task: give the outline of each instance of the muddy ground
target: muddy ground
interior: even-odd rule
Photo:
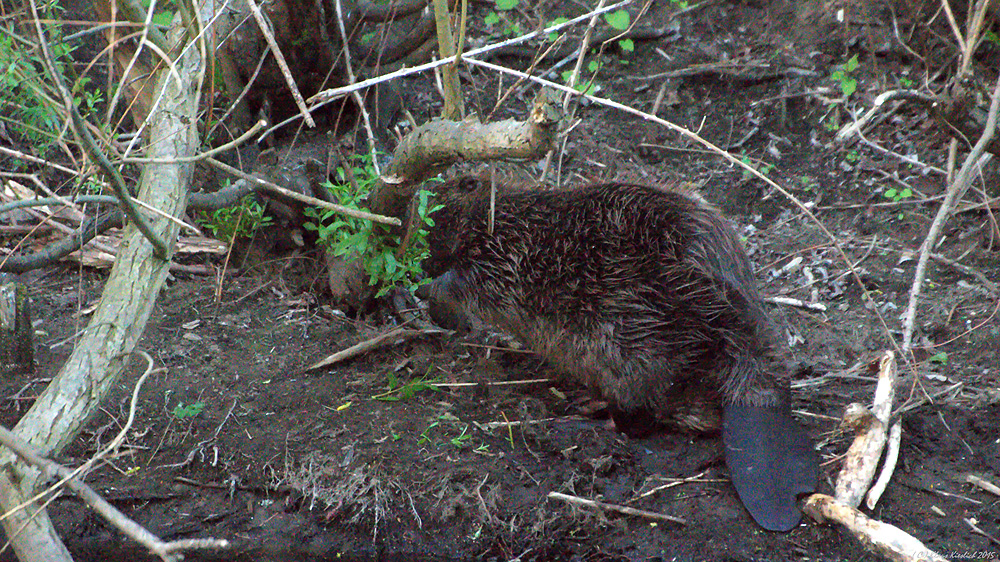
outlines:
[[[716,436],[662,433],[646,439],[628,439],[591,414],[593,405],[583,389],[558,381],[544,363],[503,335],[427,336],[402,341],[330,368],[306,372],[306,366],[398,324],[386,307],[346,317],[327,296],[318,253],[309,249],[260,257],[219,281],[176,272],[161,295],[139,347],[166,369],[146,381],[135,424],[120,452],[86,478],[114,504],[162,538],[219,537],[234,542],[229,552],[190,554],[191,560],[877,560],[836,529],[807,521],[787,535],[764,532],[750,520],[729,482]],[[865,8],[845,2],[850,25],[837,24],[832,6],[804,3],[711,3],[673,16],[680,6],[660,1],[642,19],[671,31],[658,39],[637,42],[633,55],[610,48],[598,81],[603,95],[650,112],[662,92],[657,114],[755,162],[809,205],[855,266],[870,296],[867,300],[826,234],[786,197],[657,125],[594,104],[582,109],[563,154],[563,177],[571,183],[593,178],[642,177],[650,181],[693,184],[731,216],[750,249],[764,293],[823,303],[826,311],[775,305],[796,358],[804,367],[794,382],[794,411],[818,444],[823,463],[820,489],[828,492],[850,438],[836,429],[846,404],[872,401],[874,362],[899,336],[917,249],[939,205],[948,140],[922,110],[904,105],[864,131],[869,143],[833,144],[830,130],[904,78],[919,87],[947,62],[940,36],[926,31],[934,10],[894,14],[925,63],[911,57],[893,38],[893,14],[883,5]],[[974,204],[996,197],[997,167],[984,171],[986,193],[971,190],[963,211],[952,217],[936,253],[963,266],[934,261],[919,314],[915,363],[901,370],[902,449],[898,469],[872,516],[901,527],[947,558],[1000,558],[1000,499],[964,482],[969,473],[1000,482],[1000,376],[996,359],[1000,240],[988,209]],[[106,272],[68,265],[27,273],[37,321],[37,379],[5,382],[2,419],[10,427],[65,360],[102,288]],[[49,507],[59,531],[78,560],[144,560],[150,557],[109,527],[73,495],[63,495]],[[130,392],[144,365],[135,364],[115,395],[61,462],[77,466],[112,438],[126,417]],[[684,518],[684,524],[579,508],[546,497],[554,491]],[[496,77],[473,69],[463,76],[472,107],[489,111],[497,95]],[[436,97],[428,77],[406,81],[414,114],[427,114]],[[829,74],[856,53],[858,90],[847,101]],[[530,94],[508,98],[497,117],[522,115]],[[573,3],[540,8],[547,17],[580,10]],[[914,194],[896,201],[885,192],[907,188]],[[440,386],[407,385],[411,381],[433,381]],[[473,5],[480,23],[487,6]]]

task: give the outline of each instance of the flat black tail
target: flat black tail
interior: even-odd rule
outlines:
[[[723,411],[724,440],[726,451],[725,457],[732,481],[741,500],[756,522],[767,530],[786,532],[797,526],[802,516],[797,503],[797,495],[813,492],[817,484],[818,464],[817,457],[810,440],[803,429],[792,417],[788,404],[767,407],[738,404],[726,404]]]

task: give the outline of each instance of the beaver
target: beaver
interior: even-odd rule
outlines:
[[[733,229],[715,208],[692,191],[627,183],[604,183],[569,189],[543,190],[496,186],[491,222],[491,181],[463,175],[431,188],[442,208],[432,215],[435,223],[428,236],[430,254],[423,267],[434,278],[429,287],[431,311],[463,312],[512,333],[567,377],[583,383],[602,396],[617,427],[631,437],[639,437],[664,424],[679,423],[700,431],[722,430],[726,461],[735,490],[754,519],[767,530],[788,531],[801,519],[796,496],[815,490],[818,463],[810,439],[791,415],[787,354],[760,296],[749,257]]]

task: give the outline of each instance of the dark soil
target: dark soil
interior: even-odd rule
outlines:
[[[348,318],[329,301],[315,253],[285,253],[245,266],[221,282],[177,273],[162,293],[139,347],[167,369],[146,381],[135,424],[119,454],[92,472],[86,479],[120,509],[164,539],[215,537],[233,541],[230,552],[189,554],[191,560],[876,560],[838,529],[807,521],[788,535],[764,532],[747,515],[729,482],[718,437],[668,433],[630,440],[590,413],[595,408],[584,389],[556,382],[494,383],[552,378],[546,364],[501,335],[431,336],[402,341],[328,369],[304,370],[323,357],[389,329],[398,321],[384,308]],[[749,249],[765,294],[824,303],[826,312],[775,305],[801,370],[793,384],[794,410],[822,451],[821,491],[829,491],[851,437],[838,431],[838,421],[849,402],[871,403],[875,382],[873,364],[899,335],[917,250],[937,209],[944,179],[939,173],[900,160],[898,152],[942,169],[948,140],[920,110],[904,106],[866,131],[866,139],[898,154],[888,154],[867,144],[835,145],[825,123],[871,105],[872,98],[902,76],[918,82],[945,63],[929,58],[927,68],[892,45],[892,15],[880,4],[849,16],[861,26],[837,25],[831,14],[809,11],[811,4],[711,4],[672,20],[676,7],[663,1],[642,18],[677,30],[659,40],[638,42],[635,54],[623,55],[610,43],[600,94],[649,112],[663,87],[659,114],[754,162],[776,164],[767,173],[807,203],[851,260],[871,298],[867,300],[827,235],[787,198],[656,124],[596,105],[583,108],[561,159],[566,182],[622,177],[695,185],[733,219]],[[1000,268],[990,215],[979,206],[952,216],[937,253],[967,266],[962,270],[934,261],[919,312],[915,363],[903,369],[897,408],[905,407],[900,465],[872,516],[902,528],[947,557],[1000,557],[1000,499],[964,482],[967,473],[1000,482],[997,290]],[[10,427],[62,364],[102,289],[105,272],[59,267],[28,274],[36,319],[38,378],[4,385],[3,424]],[[73,495],[63,495],[49,507],[58,530],[78,560],[146,560],[148,554],[108,526]],[[110,440],[126,418],[132,387],[145,365],[140,359],[62,463],[77,466]],[[546,497],[554,491],[684,518],[686,525],[579,508]],[[472,107],[490,112],[498,78],[473,71],[465,76]],[[846,103],[829,72],[859,53],[858,90]],[[428,379],[443,385],[384,401],[390,383]],[[414,102],[437,98],[427,77],[406,83]],[[934,13],[896,13],[901,27],[911,30]],[[525,101],[514,95],[494,118],[523,114]],[[907,185],[915,195],[895,202],[883,194]],[[933,52],[935,38],[914,37],[914,48]],[[983,171],[987,190],[997,186],[996,166]],[[656,75],[687,68],[699,71],[667,79]],[[682,478],[691,480],[648,494],[644,493]],[[178,407],[201,405],[185,417]],[[968,519],[994,538],[976,534]]]

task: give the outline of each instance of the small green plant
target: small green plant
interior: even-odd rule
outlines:
[[[422,225],[412,237],[409,245],[401,257],[395,254],[401,243],[400,237],[392,232],[388,226],[344,215],[336,211],[316,208],[307,208],[303,212],[313,220],[304,224],[305,229],[316,232],[320,243],[325,246],[336,256],[359,256],[370,285],[380,287],[375,297],[381,297],[399,283],[412,290],[429,279],[418,280],[424,275],[420,264],[429,254],[427,239],[428,229],[435,224],[430,215],[442,207],[430,205],[431,192],[422,190],[417,193],[417,214]],[[352,167],[358,189],[355,193],[342,168],[337,169],[338,184],[327,182],[325,186],[341,206],[367,211],[362,204],[373,186],[378,175],[371,163],[371,155],[357,155],[353,157],[361,165]]]
[[[386,392],[371,397],[377,400],[390,402],[403,401],[409,400],[419,392],[431,391],[435,392],[441,390],[434,384],[438,379],[429,379],[424,376],[412,380],[402,384],[393,372],[389,372],[387,376],[388,382]]]
[[[913,197],[913,191],[909,188],[905,188],[901,190],[897,190],[896,188],[890,188],[882,193],[884,198],[891,199],[896,202]]]
[[[450,442],[454,447],[459,448],[465,448],[471,445],[471,441],[472,435],[467,433],[469,425],[464,425],[459,435],[451,438]]]
[[[811,192],[815,189],[818,188],[818,184],[816,180],[806,175],[802,175],[799,180],[803,190],[807,192]]]
[[[505,35],[521,35],[521,30],[520,25],[512,20],[506,13],[518,6],[520,0],[495,0],[496,11],[492,11],[488,12],[484,19],[484,24],[491,29],[503,22],[503,26],[500,31]]]
[[[549,23],[549,27],[563,23],[569,22],[569,19],[565,17],[559,17]],[[548,37],[549,41],[556,41],[559,36],[559,32],[555,31],[549,33]]]
[[[860,155],[857,150],[852,149],[848,151],[845,155],[845,160],[851,163],[857,163],[860,159]]]
[[[762,163],[758,167],[748,155],[743,154],[741,160],[745,164],[757,170],[762,175],[767,176],[775,166],[774,164],[766,163]],[[750,179],[754,177],[752,173],[745,169],[742,172],[743,179],[746,180]]]
[[[856,91],[857,85],[857,80],[850,74],[857,69],[859,65],[858,60],[858,55],[854,54],[845,64],[838,67],[838,69],[831,74],[830,79],[838,83],[842,92],[845,97],[850,97]]]
[[[948,357],[947,352],[940,352],[932,356],[927,360],[931,363],[937,364],[942,366],[947,365]]]
[[[211,232],[214,237],[223,241],[230,242],[237,238],[250,238],[261,228],[272,224],[273,218],[265,213],[265,207],[251,195],[246,195],[238,205],[211,211],[199,211],[195,221]]]
[[[174,12],[170,10],[176,11],[176,7],[172,0],[165,1],[167,2],[158,1],[156,6],[158,11],[154,13],[152,20],[152,24],[163,27],[169,27],[172,23],[174,16]],[[152,3],[151,0],[140,0],[141,5],[148,10]]]
[[[4,127],[7,133],[19,136],[42,152],[61,137],[64,110],[60,95],[54,91],[43,60],[34,47],[16,27],[16,20],[0,21],[0,127]],[[66,84],[70,87],[74,102],[85,119],[104,101],[103,95],[99,90],[89,89],[92,81],[86,77],[75,80],[73,53],[76,47],[62,40],[63,35],[61,24],[63,11],[57,2],[48,2],[42,8],[42,21],[51,22],[42,24],[49,48],[50,60],[56,72],[63,76]]]
[[[446,442],[453,447],[461,449],[467,449],[473,445],[471,432],[469,434],[469,425],[461,423],[459,419],[450,413],[443,413],[433,421],[423,430],[418,438],[418,444],[421,445],[432,443],[439,445]],[[482,454],[486,454],[488,450],[488,445],[479,445],[472,450]],[[435,434],[443,431],[446,434],[442,436],[446,441],[435,442]],[[450,437],[447,435],[456,430],[460,426],[458,434]]]
[[[572,87],[582,93],[588,95],[594,94],[597,90],[597,85],[591,80],[580,80]],[[565,84],[569,85],[571,82],[573,72],[571,70],[561,71],[561,78]],[[590,65],[596,64],[593,60]]]
[[[883,198],[891,199],[895,202],[899,202],[906,199],[913,197],[913,193],[910,188],[906,188],[899,190],[895,188],[891,188],[883,192]],[[902,220],[905,216],[901,211],[897,216],[897,220]]]
[[[911,79],[904,77],[900,77],[898,81],[899,85],[903,88],[907,88],[908,89],[913,87],[914,83]]]
[[[683,10],[688,8],[689,4],[687,0],[670,0],[672,4],[676,6],[680,9]]]
[[[995,48],[1000,47],[1000,36],[997,35],[997,33],[991,30],[986,30],[983,36],[984,40]]]
[[[172,415],[178,420],[182,420],[186,418],[192,418],[197,416],[201,413],[205,406],[204,402],[199,401],[185,406],[183,403],[179,403],[172,411]]]
[[[623,9],[617,11],[605,14],[604,19],[610,26],[619,31],[623,31],[627,30],[630,24],[630,13]],[[630,53],[634,51],[634,42],[630,39],[624,39],[617,42],[622,51]]]
[[[440,420],[436,420],[423,430],[418,438],[417,443],[419,445],[423,445],[431,442],[432,440],[431,433],[433,429],[440,425]]]

